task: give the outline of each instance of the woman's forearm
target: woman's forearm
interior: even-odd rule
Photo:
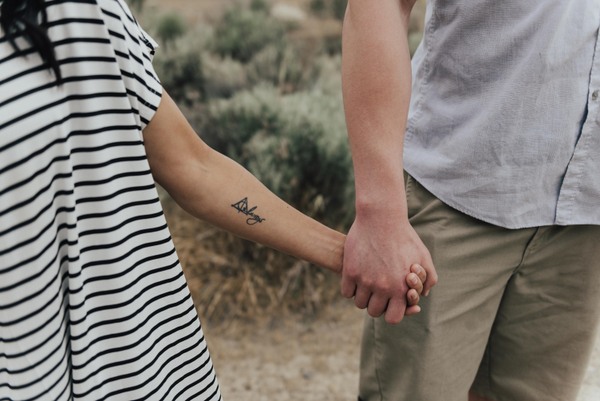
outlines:
[[[189,212],[195,216],[242,237],[265,245],[337,272],[341,270],[344,235],[321,224],[296,210],[275,195],[246,170],[234,161],[212,150],[197,166],[190,166],[189,184],[192,188],[174,193],[175,199]]]
[[[238,163],[210,148],[198,137],[166,93],[156,115],[144,131],[144,137],[150,165],[156,180],[169,192],[176,202],[193,215],[239,236],[265,245],[337,272],[341,272],[344,235],[323,225],[298,211],[276,196]]]

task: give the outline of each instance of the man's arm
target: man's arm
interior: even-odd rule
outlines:
[[[425,295],[437,281],[437,275],[428,251],[408,221],[403,172],[403,143],[410,97],[411,75],[407,34],[410,12],[416,0],[349,0],[343,27],[342,56],[342,76],[345,113],[354,167],[356,191],[356,219],[348,234],[344,255],[344,268],[342,274],[342,294],[347,297],[354,297],[357,307],[367,308],[370,315],[377,317],[384,313],[387,323],[399,323],[407,311],[405,277],[412,264],[420,264],[427,272]]]

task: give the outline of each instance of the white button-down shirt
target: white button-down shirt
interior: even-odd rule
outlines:
[[[427,21],[423,40],[413,59],[413,91],[405,144],[404,167],[418,181],[447,204],[478,219],[509,228],[533,227],[547,225],[600,224],[600,0],[556,0],[534,1],[512,0],[428,0]]]

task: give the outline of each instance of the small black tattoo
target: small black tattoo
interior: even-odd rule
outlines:
[[[249,208],[248,203],[248,199],[246,196],[245,198],[236,203],[232,204],[231,206],[236,209],[238,213],[242,213],[249,218],[245,221],[249,225],[253,225],[259,223],[261,223],[267,219],[262,218],[258,215],[253,212],[257,209],[257,206]]]

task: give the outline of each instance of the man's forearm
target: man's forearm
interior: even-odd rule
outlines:
[[[403,142],[410,95],[411,76],[407,32],[408,20],[413,1],[384,0],[378,1],[350,0],[344,21],[343,36],[342,69],[344,104],[348,131],[355,171],[357,206],[357,213],[391,203],[403,206],[401,213],[405,214],[405,209],[402,160]]]

